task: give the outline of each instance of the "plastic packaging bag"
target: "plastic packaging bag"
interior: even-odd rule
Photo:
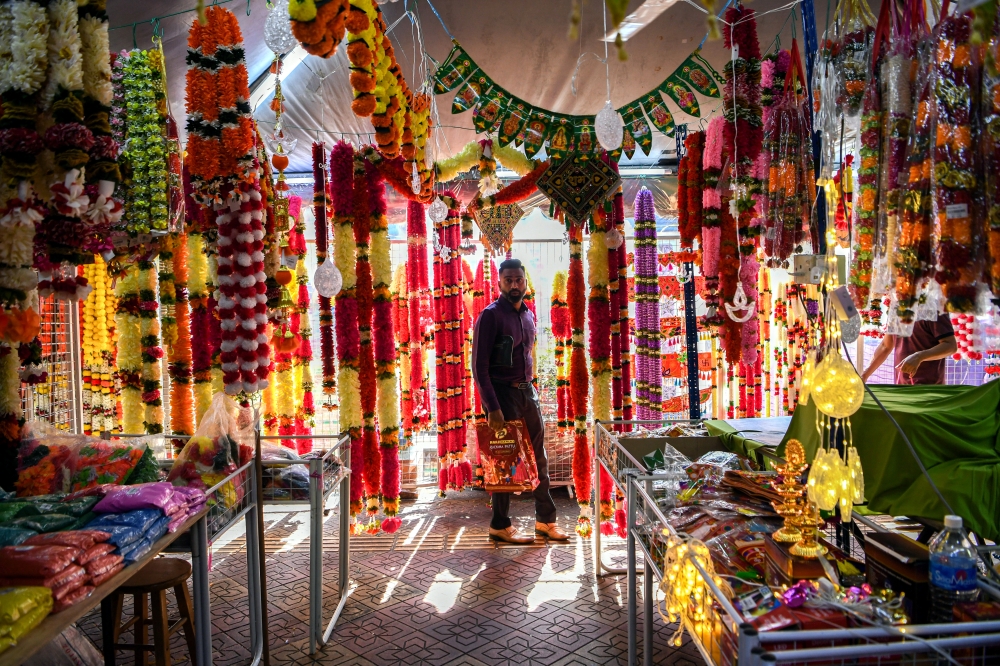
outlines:
[[[15,485],[19,497],[64,493],[70,489],[72,472],[72,462],[78,449],[87,438],[77,435],[69,435],[46,423],[31,421],[23,427],[17,462],[18,479]]]
[[[113,514],[105,514],[96,520],[91,522],[90,528],[103,531],[109,531],[104,529],[105,527],[122,526],[130,526],[135,528],[142,532],[146,532],[163,514],[159,509],[137,509],[123,513]]]
[[[116,546],[108,542],[99,543],[89,548],[81,555],[76,560],[78,564],[83,565],[98,557],[111,553],[116,550]]]
[[[51,596],[47,601],[29,611],[18,620],[12,624],[4,637],[0,641],[0,652],[4,648],[4,644],[9,642],[8,647],[15,644],[40,624],[49,614],[53,606]]]
[[[39,546],[21,545],[0,548],[0,569],[4,576],[37,577],[48,577],[60,572],[72,563],[82,551],[78,548],[62,546]]]
[[[78,588],[53,604],[52,613],[57,613],[62,611],[89,597],[93,592],[95,588],[91,585],[85,585]]]
[[[108,581],[125,567],[124,562],[121,562],[104,573],[93,577],[91,582],[94,587],[98,587]]]
[[[33,536],[37,535],[37,532],[33,530],[19,527],[0,527],[0,547],[18,545]]]
[[[239,409],[233,400],[224,394],[218,393],[214,397],[199,426],[195,436],[190,439],[174,463],[167,480],[178,486],[194,486],[206,490],[218,484],[238,469],[239,453],[238,439],[240,430],[238,421]],[[241,497],[241,488],[229,482],[221,490],[220,497],[227,508],[234,506]]]
[[[40,533],[54,532],[68,529],[75,524],[77,519],[73,516],[62,514],[43,514],[45,515],[28,516],[10,521],[9,526],[33,530]]]
[[[121,487],[109,492],[94,508],[95,513],[121,513],[139,509],[151,508],[163,510],[172,503],[174,492],[174,486],[168,482],[156,482],[138,485]]]
[[[78,548],[85,551],[91,548],[96,544],[107,541],[110,537],[109,533],[96,530],[78,530],[36,535],[27,541],[28,545],[58,545]]]
[[[121,484],[130,476],[138,463],[148,449],[146,438],[123,440],[107,441],[96,438],[89,438],[79,448],[72,462],[73,475],[71,481],[71,491],[77,491],[109,483]]]
[[[47,602],[51,603],[51,591],[44,587],[11,587],[0,589],[0,624],[12,624],[36,607],[44,607]]]
[[[123,561],[123,556],[114,554],[108,554],[96,558],[87,563],[85,567],[88,575],[94,577],[104,574],[115,567]]]
[[[0,503],[0,525],[5,524],[14,519],[29,515],[37,515],[39,512],[32,503],[21,501],[8,502]]]
[[[74,565],[72,568],[73,572],[73,576],[67,576],[58,586],[51,586],[53,595],[53,599],[57,602],[63,599],[72,592],[89,582],[89,577],[84,567]]]

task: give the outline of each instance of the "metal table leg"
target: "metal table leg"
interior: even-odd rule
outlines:
[[[629,481],[627,487],[628,518],[627,547],[627,609],[628,623],[627,627],[628,635],[628,666],[636,666],[637,662],[637,598],[636,546],[634,534],[635,522],[635,508],[634,503],[635,495],[633,482]]]
[[[195,634],[195,641],[199,666],[212,666],[213,661],[211,616],[208,577],[208,561],[209,557],[207,537],[207,517],[202,517],[191,529],[192,576]]]
[[[259,529],[259,512],[263,513],[261,506],[258,502],[256,481],[249,485],[253,494],[252,504],[245,516],[246,534],[246,542],[249,587],[248,592],[250,616],[251,653],[253,657],[251,664],[255,666],[261,662],[263,658],[266,638],[263,627],[263,618],[261,572],[262,563],[260,554],[262,541]]]
[[[644,646],[644,666],[652,666],[653,662],[653,636],[654,632],[653,625],[653,596],[654,592],[652,568],[649,559],[644,555],[644,638],[643,642]]]
[[[309,595],[309,654],[314,655],[322,638],[320,635],[322,619],[322,557],[323,519],[322,460],[316,459],[309,462],[310,528]]]

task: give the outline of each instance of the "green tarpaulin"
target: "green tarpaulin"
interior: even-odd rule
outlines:
[[[791,422],[791,417],[772,417],[768,418],[753,418],[718,420],[705,420],[705,426],[709,434],[720,438],[728,450],[749,458],[754,458],[754,451],[763,447],[775,448],[782,440]]]
[[[938,385],[928,386],[879,385],[870,387],[906,433],[938,488],[956,513],[962,516],[967,526],[981,536],[995,541],[1000,540],[1000,382],[994,381],[979,387]],[[867,392],[862,407],[851,419],[854,444],[860,455],[865,477],[865,494],[870,510],[895,516],[904,515],[941,520],[946,509],[922,473],[900,434]],[[820,442],[814,401],[797,408],[778,453],[783,456],[784,444],[791,438],[798,439],[804,446],[811,461]]]

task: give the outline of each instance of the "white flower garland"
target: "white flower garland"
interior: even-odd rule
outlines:
[[[108,55],[110,49],[108,27],[107,21],[103,21],[93,16],[88,16],[80,19],[79,24],[82,52],[82,85],[86,94],[98,101],[101,105],[110,106],[113,96],[111,81],[111,67]]]
[[[5,44],[9,44],[10,62],[0,68],[0,94],[16,89],[30,96],[38,91],[45,82],[47,71],[47,45],[49,34],[49,22],[45,8],[35,2],[28,0],[15,0],[3,8],[10,13],[10,22],[0,27],[0,40]],[[9,34],[1,31],[9,29]],[[74,3],[74,15],[76,10]]]
[[[75,0],[53,0],[48,6],[50,28],[48,35],[48,43],[49,75],[43,95],[44,108],[49,108],[59,90],[70,91],[79,91],[83,89],[83,65],[81,51],[81,41],[78,25],[78,8]]]

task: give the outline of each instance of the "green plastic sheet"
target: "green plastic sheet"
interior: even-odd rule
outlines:
[[[978,387],[941,385],[921,386],[878,385],[870,387],[906,433],[933,480],[955,513],[963,517],[966,526],[981,536],[994,541],[1000,540],[1000,382],[994,381]],[[941,520],[947,512],[897,430],[867,392],[862,407],[851,419],[854,445],[860,454],[865,480],[865,494],[870,511],[897,516],[903,515]],[[811,461],[820,443],[814,402],[798,406],[778,453],[782,456],[787,440],[794,438],[801,441]]]
[[[710,435],[719,437],[726,448],[730,451],[747,458],[755,458],[754,452],[761,448],[774,448],[782,441],[791,421],[791,417],[771,417],[767,418],[754,418],[719,420],[705,420],[706,429]]]

